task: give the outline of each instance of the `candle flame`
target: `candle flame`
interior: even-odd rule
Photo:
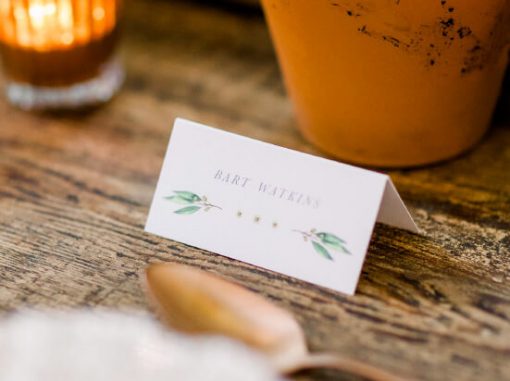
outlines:
[[[40,29],[44,27],[47,20],[53,18],[57,11],[57,7],[55,3],[49,3],[45,4],[40,1],[32,0],[32,4],[29,8],[28,14],[29,12],[30,21],[33,27],[37,29]]]
[[[0,0],[0,41],[15,46],[42,51],[64,48],[74,44],[84,44],[99,38],[112,31],[116,24],[117,0]]]

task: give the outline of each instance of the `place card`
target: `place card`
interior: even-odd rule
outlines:
[[[418,230],[389,177],[385,175],[248,138],[182,119],[176,119],[145,228],[148,232],[258,266],[348,294],[354,294],[374,226],[377,221],[414,232]]]

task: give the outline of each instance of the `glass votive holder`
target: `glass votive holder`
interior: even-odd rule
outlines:
[[[118,90],[123,82],[124,74],[122,66],[115,54],[119,31],[120,0],[0,0],[0,55],[3,65],[6,96],[11,103],[23,109],[37,110],[71,109],[100,104],[108,101]]]

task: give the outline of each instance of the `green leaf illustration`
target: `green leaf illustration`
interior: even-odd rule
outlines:
[[[175,195],[166,197],[163,198],[174,203],[184,205],[192,203],[192,202],[189,201],[189,199],[181,198],[181,197],[177,195]]]
[[[322,256],[330,260],[333,260],[331,253],[340,252],[347,254],[351,254],[346,245],[346,241],[339,237],[334,234],[325,232],[318,232],[314,227],[308,231],[299,230],[295,229],[293,231],[301,234],[305,242],[310,241],[315,251]]]
[[[223,209],[221,207],[208,202],[207,198],[205,195],[201,197],[195,193],[188,191],[173,191],[174,195],[162,197],[167,200],[173,203],[183,205],[189,205],[185,207],[174,211],[174,213],[179,214],[186,215],[193,214],[203,208],[206,212],[213,208],[221,210]]]
[[[345,241],[337,236],[333,234],[324,232],[320,232],[316,234],[320,239],[323,244],[327,247],[333,250],[337,250],[342,252],[346,254],[351,254],[347,249],[345,246]]]
[[[174,191],[175,194],[181,199],[188,201],[189,203],[193,203],[201,200],[200,196],[197,195],[197,194],[187,191]]]
[[[330,254],[326,248],[319,243],[314,241],[312,241],[312,244],[316,252],[318,253],[322,256],[330,260],[333,260],[333,258]]]
[[[340,244],[344,244],[347,242],[346,241],[331,233],[321,232],[320,232],[316,234],[321,240],[321,241],[325,243]]]
[[[351,255],[351,252],[344,246],[343,245],[339,247],[334,247],[328,244],[324,244],[329,248],[335,250],[337,250],[345,254]]]
[[[193,205],[194,206],[190,206],[179,209],[175,211],[174,212],[174,213],[184,215],[194,214],[196,212],[201,209],[201,206],[197,206]]]

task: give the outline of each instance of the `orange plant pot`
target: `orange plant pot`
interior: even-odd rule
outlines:
[[[401,167],[422,165],[450,158],[473,146],[488,128],[507,64],[510,42],[510,0],[432,0],[422,1],[400,0],[262,0],[265,12],[289,94],[293,100],[300,129],[306,138],[322,150],[342,160],[372,166]]]

